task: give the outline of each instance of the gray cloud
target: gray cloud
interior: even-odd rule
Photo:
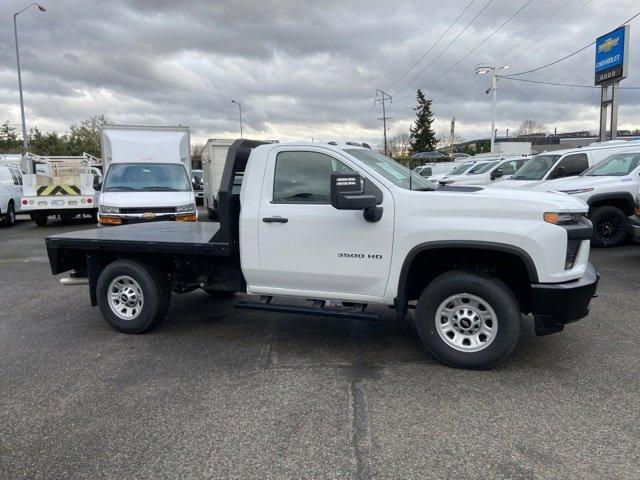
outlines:
[[[41,0],[48,10],[43,14],[31,9],[19,16],[22,62],[28,125],[60,130],[92,114],[106,113],[114,122],[188,124],[195,139],[237,135],[237,111],[230,98],[242,101],[248,134],[263,138],[364,139],[378,143],[382,131],[371,103],[376,88],[387,88],[430,47],[470,0],[449,2],[299,1],[208,1],[178,2],[166,0],[106,1]],[[489,134],[490,98],[484,94],[489,78],[473,76],[473,66],[479,62],[507,62],[513,73],[546,63],[583,46],[637,12],[637,3],[631,0],[572,0],[554,17],[529,36],[529,32],[565,2],[535,0],[479,49],[441,78],[437,77],[472,49],[526,1],[494,0],[478,19],[424,74],[402,91],[396,91],[435,58],[489,0],[476,0],[457,24],[409,75],[390,89],[396,99],[389,109],[392,130],[408,127],[412,120],[413,92],[420,86],[432,98],[440,129],[455,115],[459,131],[466,139]],[[524,118],[535,118],[561,130],[595,129],[598,123],[598,90],[533,85],[502,80],[498,92],[497,127],[515,129]],[[28,2],[7,0],[0,4],[0,73],[0,120],[19,124],[12,15]],[[590,85],[593,80],[593,49],[588,49],[569,60],[527,76],[539,80]],[[640,127],[640,90],[622,91],[621,127]],[[633,60],[640,47],[635,23],[632,27],[630,75],[623,85],[640,85],[640,63]],[[520,54],[537,39],[539,43]]]

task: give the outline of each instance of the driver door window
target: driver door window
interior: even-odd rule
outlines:
[[[578,175],[589,167],[587,155],[583,152],[578,154],[572,154],[567,156],[561,160],[552,173],[550,178],[558,178]]]
[[[335,173],[348,173],[353,171],[341,162],[327,155],[315,152],[282,152],[277,155],[275,170],[273,194],[273,203],[330,204],[330,174]]]

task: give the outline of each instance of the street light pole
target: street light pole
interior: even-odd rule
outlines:
[[[47,10],[37,3],[32,3],[13,15],[14,29],[15,42],[17,66],[19,87],[19,91],[21,114],[23,141],[23,155],[26,155],[28,148],[24,105],[21,72],[17,26],[17,16],[28,9],[33,6],[37,6],[41,12],[45,12]]]
[[[484,65],[480,65],[475,67],[475,74],[481,75],[487,73],[491,73],[491,87],[484,92],[487,94],[492,93],[491,123],[491,144],[490,142],[491,152],[493,152],[495,147],[495,138],[496,134],[495,123],[495,110],[497,86],[497,80],[498,78],[497,71],[509,68],[508,66]]]
[[[242,107],[240,102],[236,102],[238,101],[232,99],[231,102],[237,104],[239,108],[239,112],[240,128],[240,137],[242,140],[243,136],[243,132],[242,115]]]

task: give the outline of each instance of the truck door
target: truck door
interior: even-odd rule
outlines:
[[[362,211],[337,210],[330,205],[330,175],[334,172],[351,172],[355,170],[347,156],[343,158],[331,150],[321,148],[298,150],[283,146],[272,150],[267,166],[262,192],[258,223],[260,270],[275,295],[282,289],[298,291],[321,298],[323,293],[383,297],[391,260],[394,216],[393,201],[390,193],[384,186],[364,176],[366,182],[371,182],[380,195],[384,212],[381,220],[374,223],[365,221]],[[261,289],[261,293],[269,293]]]

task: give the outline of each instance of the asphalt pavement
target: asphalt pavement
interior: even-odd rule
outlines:
[[[640,478],[640,327],[640,245],[592,251],[592,259],[602,274],[598,298],[593,300],[591,315],[554,336],[535,337],[531,318],[525,318],[522,341],[514,356],[494,370],[481,372],[458,370],[439,365],[426,354],[409,323],[395,323],[390,309],[378,308],[386,320],[376,323],[233,310],[233,300],[215,301],[203,292],[175,295],[165,323],[144,335],[123,335],[112,330],[89,303],[87,287],[63,287],[50,271],[43,240],[47,234],[93,227],[81,221],[63,227],[58,221],[42,229],[24,218],[14,228],[0,228],[0,479],[158,479],[162,478],[267,479],[427,479]]]

